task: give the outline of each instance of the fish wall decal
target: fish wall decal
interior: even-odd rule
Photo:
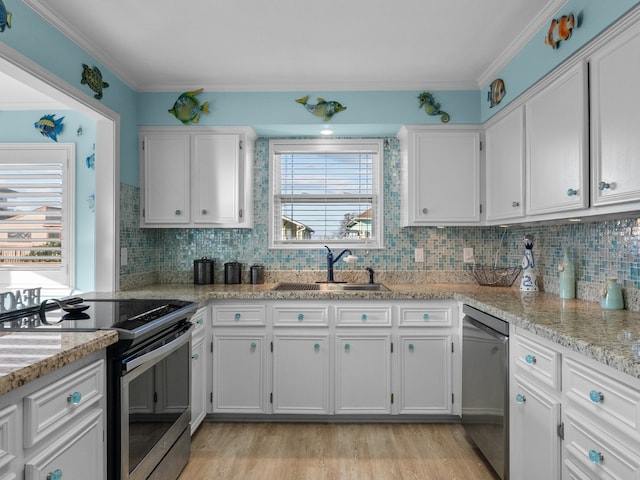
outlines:
[[[436,102],[435,97],[429,92],[422,92],[417,98],[420,100],[419,107],[420,108],[424,107],[427,114],[431,116],[435,116],[440,115],[440,119],[442,123],[448,123],[450,120],[450,115],[446,112],[443,111],[439,108],[441,107],[440,103]]]
[[[552,19],[546,36],[545,37],[545,43],[554,49],[558,48],[561,41],[566,41],[571,37],[572,29],[577,27],[575,18],[573,14],[564,15],[557,19]]]
[[[208,101],[205,101],[201,106],[200,101],[195,97],[204,90],[201,88],[197,90],[181,94],[175,102],[172,108],[167,111],[172,114],[185,125],[192,123],[199,123],[200,113],[210,114],[208,107]]]
[[[499,78],[491,82],[488,94],[487,99],[490,103],[490,108],[491,108],[499,104],[506,94],[506,89],[505,84],[503,80]]]
[[[5,28],[11,28],[11,22],[12,14],[6,10],[6,8],[2,0],[0,0],[0,32],[4,32]]]
[[[34,123],[34,127],[44,136],[49,138],[57,142],[57,135],[62,131],[63,127],[62,121],[64,117],[58,118],[60,119],[55,119],[55,114],[51,114],[49,115],[43,115],[38,121]]]
[[[334,114],[338,113],[347,109],[347,107],[342,106],[338,101],[326,101],[321,98],[317,98],[317,105],[308,104],[309,95],[300,98],[294,101],[301,104],[311,113],[316,116],[323,117],[324,122],[330,120]]]

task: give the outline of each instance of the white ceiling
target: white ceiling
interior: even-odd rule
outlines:
[[[567,0],[326,0],[312,2],[308,0],[142,0],[23,0],[137,91],[179,91],[202,87],[209,91],[300,91],[367,90],[477,89],[487,84],[516,51],[556,13]]]

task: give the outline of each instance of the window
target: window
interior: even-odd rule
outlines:
[[[70,254],[73,241],[73,220],[72,209],[74,194],[73,171],[70,160],[75,158],[73,144],[0,144],[0,285],[13,288],[34,287],[42,286],[50,288],[70,286]]]
[[[271,199],[270,206],[270,248],[307,248],[330,244],[335,246],[355,248],[379,248],[383,247],[382,204],[382,140],[330,140],[270,140]]]

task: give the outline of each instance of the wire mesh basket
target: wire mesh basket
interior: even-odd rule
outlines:
[[[521,271],[521,266],[513,267],[495,267],[479,265],[474,265],[470,270],[470,272],[478,284],[485,286],[491,286],[508,287],[512,285],[520,273]]]

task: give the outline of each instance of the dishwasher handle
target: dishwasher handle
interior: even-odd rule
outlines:
[[[496,339],[500,342],[504,344],[508,343],[509,339],[508,335],[505,335],[497,331],[486,325],[474,318],[467,315],[463,318],[463,322],[467,322],[476,328],[486,333]]]

